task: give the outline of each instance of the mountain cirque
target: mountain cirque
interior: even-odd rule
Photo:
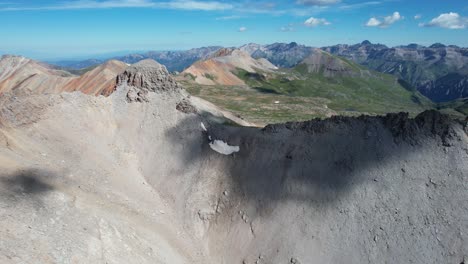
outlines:
[[[13,56],[5,55],[0,60],[0,94],[8,92],[23,93],[54,93],[80,91],[87,94],[98,95],[108,95],[112,93],[115,87],[116,76],[127,68],[127,64],[119,61],[112,60],[107,62],[80,76],[76,76],[64,71],[55,69],[46,64],[19,56]]]
[[[206,103],[169,84],[174,83],[164,67],[152,62],[135,66],[119,77],[119,85],[109,97],[92,96],[81,93],[13,95],[7,93],[0,98],[0,246],[0,263],[315,263],[466,263],[468,251],[468,135],[467,123],[455,122],[435,111],[428,111],[411,120],[406,114],[392,114],[382,117],[335,117],[328,119],[266,126],[262,129],[249,127],[224,125],[226,117]],[[240,150],[232,155],[223,155],[210,148],[210,141],[216,140]],[[145,95],[146,100],[128,100],[130,91]]]

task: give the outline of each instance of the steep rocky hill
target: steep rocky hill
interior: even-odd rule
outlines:
[[[224,125],[211,108],[185,93],[160,64],[147,61],[129,68],[119,76],[117,89],[108,97],[95,97],[81,93],[39,94],[0,97],[0,263],[11,263],[308,263],[466,263],[468,248],[468,184],[468,124],[453,121],[435,111],[428,111],[411,120],[406,114],[392,114],[382,117],[334,117],[330,119],[267,126],[263,129]],[[136,96],[144,96],[144,100],[128,100]]]
[[[365,75],[370,76],[371,74],[368,70],[362,69],[351,63],[342,59],[336,57],[326,52],[322,51],[318,49],[314,49],[309,56],[300,62],[298,64],[297,68],[303,67],[306,72],[312,74],[320,74],[326,77],[347,77],[360,76]]]
[[[268,45],[261,45],[252,43],[240,47],[240,49],[247,52],[254,58],[264,58],[268,60],[278,67],[288,68],[296,66],[297,64],[308,56],[309,56],[313,49],[304,45],[300,45],[294,42],[288,43],[276,43]]]
[[[31,93],[41,94],[46,93],[54,93],[80,91],[87,94],[101,95],[109,95],[115,87],[115,81],[117,74],[121,73],[127,66],[125,63],[118,61],[109,61],[80,76],[76,76],[65,71],[57,70],[50,66],[36,61],[19,56],[13,56],[5,55],[0,60],[0,94],[9,92],[30,94]]]
[[[241,70],[252,73],[261,72],[271,72],[277,68],[267,60],[263,59],[254,59],[247,53],[237,49],[223,48],[214,53],[206,59],[197,62],[182,72],[181,76],[187,77],[197,83],[205,85],[213,85],[217,84],[222,85],[245,85],[245,82],[236,75],[239,70]]]

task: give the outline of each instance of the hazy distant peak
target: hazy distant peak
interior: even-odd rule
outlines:
[[[132,66],[137,67],[142,67],[155,68],[159,68],[164,65],[162,65],[156,61],[152,59],[144,59],[132,65]]]
[[[441,43],[435,43],[431,45],[430,48],[446,48],[446,45],[445,45]]]

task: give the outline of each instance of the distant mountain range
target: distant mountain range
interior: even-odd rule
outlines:
[[[277,66],[285,68],[290,68],[295,66],[305,58],[309,56],[312,52],[313,48],[298,44],[294,42],[288,44],[284,43],[276,43],[268,45],[260,45],[251,43],[240,47],[239,49],[244,51],[250,54],[254,58],[264,58],[268,60]]]
[[[381,72],[392,74],[402,79],[417,89],[423,94],[435,102],[445,102],[460,98],[468,97],[468,49],[455,46],[446,46],[439,43],[426,47],[415,44],[390,48],[384,45],[378,44],[373,44],[368,41],[354,45],[338,45],[322,48],[331,53],[354,61],[360,64]]]
[[[375,44],[364,40],[361,44],[349,45],[343,44],[320,48],[330,54],[342,57],[379,72],[395,75],[407,86],[417,90],[435,102],[445,102],[468,97],[468,49],[452,45],[447,46],[439,43],[434,44],[428,47],[416,44],[411,44],[404,46],[390,47],[380,44]],[[255,59],[264,58],[276,66],[284,68],[294,68],[313,52],[314,48],[292,42],[290,43],[278,43],[263,45],[252,43],[241,46],[239,50],[251,55]],[[153,51],[142,54],[130,54],[125,56],[112,58],[128,63],[132,63],[149,58],[153,59],[164,65],[172,72],[180,72],[186,69],[198,61],[206,59],[223,47],[213,46],[181,51]],[[105,60],[90,59],[83,61],[62,61],[55,64],[65,68],[80,69],[103,63]]]
[[[220,46],[212,46],[208,47],[197,48],[181,51],[151,51],[140,54],[135,53],[126,55],[109,58],[131,64],[138,62],[145,59],[153,59],[166,66],[167,69],[171,72],[178,71],[182,71],[197,61],[206,58],[221,48]],[[105,59],[89,59],[81,61],[60,61],[52,63],[53,64],[62,67],[74,69],[76,70],[90,67],[96,65],[101,64],[107,60]]]

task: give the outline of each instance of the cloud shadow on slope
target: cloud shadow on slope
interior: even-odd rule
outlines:
[[[35,169],[29,169],[25,170],[20,170],[16,172],[6,175],[0,175],[0,184],[3,185],[3,190],[5,191],[0,191],[0,193],[6,193],[18,197],[23,196],[27,197],[32,196],[41,196],[55,189],[51,184],[47,182],[47,178],[48,178],[54,175],[51,172],[43,170]]]

